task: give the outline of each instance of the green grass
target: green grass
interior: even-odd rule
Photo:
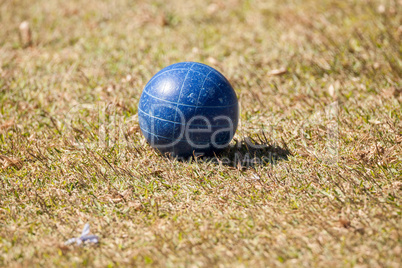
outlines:
[[[401,55],[401,1],[315,1],[311,0],[279,1],[153,1],[21,1],[0,0],[0,266],[10,267],[41,266],[192,266],[244,266],[397,267],[401,265],[402,124]],[[199,61],[215,67],[229,79],[236,91],[241,107],[241,123],[231,147],[215,160],[179,161],[161,157],[147,145],[140,132],[136,115],[140,94],[147,81],[161,68],[179,61]],[[67,239],[78,235],[86,222],[91,223],[91,232],[102,237],[99,246],[76,247],[63,245]],[[19,24],[28,20],[32,34],[31,45],[20,38]],[[271,159],[266,163],[246,164],[247,156]],[[256,150],[246,144],[249,139],[268,147]],[[228,164],[220,162],[226,158],[235,161]],[[282,67],[287,71],[275,75]]]

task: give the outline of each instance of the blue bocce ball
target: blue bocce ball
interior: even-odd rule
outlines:
[[[233,138],[238,125],[239,109],[236,93],[226,78],[216,70],[204,64],[193,62],[184,62],[171,65],[156,73],[146,85],[141,96],[138,109],[139,123],[142,132],[149,144],[163,154],[169,154],[175,157],[183,157],[205,155],[211,155],[225,148]]]

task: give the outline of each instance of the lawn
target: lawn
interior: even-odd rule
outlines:
[[[340,267],[400,267],[402,260],[402,121],[402,56],[402,1],[346,0],[218,1],[140,1],[118,0],[102,1],[0,0],[0,267],[52,266],[73,267],[156,266],[179,267],[265,267],[269,266]],[[215,68],[227,77],[237,94],[241,110],[239,127],[229,148],[215,157],[180,160],[161,156],[147,144],[139,128],[137,112],[140,95],[145,85],[157,71],[171,64],[183,61],[202,62]],[[80,246],[63,244],[70,238],[79,236],[86,222],[90,224],[92,234],[99,236],[99,244]]]

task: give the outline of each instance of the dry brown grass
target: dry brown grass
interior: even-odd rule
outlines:
[[[399,267],[401,263],[402,126],[401,121],[401,1],[393,1],[207,1],[135,2],[123,0],[105,1],[0,1],[0,266],[202,266],[369,266]],[[179,161],[160,157],[145,142],[140,132],[136,116],[139,97],[144,85],[159,69],[178,61],[200,61],[217,68],[230,80],[238,95],[241,106],[241,123],[232,146],[216,160]],[[67,239],[78,235],[86,221],[91,224],[92,232],[102,238],[99,246],[78,247],[62,245]],[[249,165],[243,161],[249,154],[258,158],[268,157],[272,163]],[[254,150],[245,142],[249,139],[268,147]],[[29,23],[30,37],[19,29],[23,20]],[[225,157],[236,161],[221,163]]]

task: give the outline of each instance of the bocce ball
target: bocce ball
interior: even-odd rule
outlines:
[[[213,68],[203,64],[194,62],[184,62],[171,65],[161,70],[153,76],[151,80],[146,84],[139,101],[138,112],[140,128],[148,143],[160,152],[176,157],[181,157],[205,155],[216,153],[228,146],[234,135],[238,125],[239,109],[236,94],[229,82],[223,75]]]

